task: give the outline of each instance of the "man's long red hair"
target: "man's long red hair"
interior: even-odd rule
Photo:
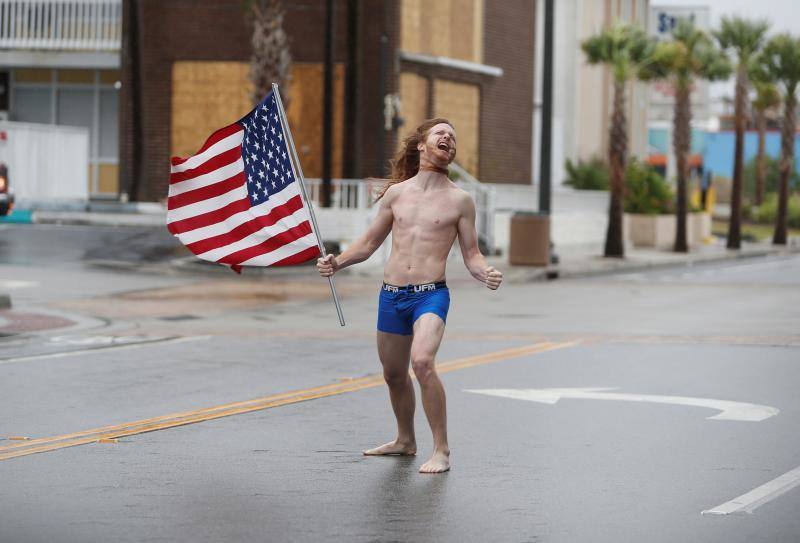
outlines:
[[[390,177],[382,189],[376,200],[380,200],[391,186],[406,180],[416,175],[419,171],[420,153],[417,147],[420,142],[424,142],[431,128],[438,124],[444,123],[453,126],[451,122],[444,118],[434,118],[426,120],[422,123],[408,136],[403,140],[401,148],[391,161],[391,172]]]

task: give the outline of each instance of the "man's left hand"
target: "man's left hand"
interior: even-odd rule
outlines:
[[[485,283],[488,288],[492,290],[496,290],[502,282],[503,278],[503,274],[498,270],[491,266],[488,266],[485,271],[486,278]]]

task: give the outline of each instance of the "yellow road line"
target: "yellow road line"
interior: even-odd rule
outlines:
[[[181,426],[315,399],[353,392],[382,385],[384,381],[382,375],[372,375],[337,383],[272,395],[250,400],[225,404],[202,409],[177,413],[115,425],[106,426],[84,431],[37,439],[31,439],[6,446],[0,447],[0,461],[27,455],[97,442],[106,442],[122,437]],[[479,365],[488,364],[576,345],[578,341],[555,343],[547,342],[502,350],[475,356],[462,358],[437,364],[437,371],[442,374]]]

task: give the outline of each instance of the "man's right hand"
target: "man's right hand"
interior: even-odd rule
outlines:
[[[338,263],[335,258],[333,254],[329,254],[321,258],[318,258],[317,263],[317,268],[321,276],[325,277],[329,277],[333,275],[339,268]]]

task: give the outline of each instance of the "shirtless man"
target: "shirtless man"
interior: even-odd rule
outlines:
[[[326,277],[370,257],[392,231],[392,250],[384,271],[384,284],[380,293],[377,331],[377,347],[397,424],[397,439],[381,446],[364,451],[364,455],[415,455],[416,451],[414,427],[415,393],[408,369],[410,362],[421,389],[422,403],[433,434],[434,450],[432,457],[420,467],[420,473],[440,473],[450,470],[450,451],[447,439],[445,391],[435,369],[434,360],[443,336],[449,303],[449,292],[445,283],[445,268],[448,254],[457,236],[465,264],[471,275],[494,291],[502,282],[502,274],[487,264],[478,247],[475,225],[475,206],[471,197],[448,179],[447,168],[456,155],[456,133],[449,120],[439,118],[425,121],[407,138],[392,165],[392,176],[380,197],[378,214],[365,234],[338,256],[329,254],[317,260],[318,273]]]

